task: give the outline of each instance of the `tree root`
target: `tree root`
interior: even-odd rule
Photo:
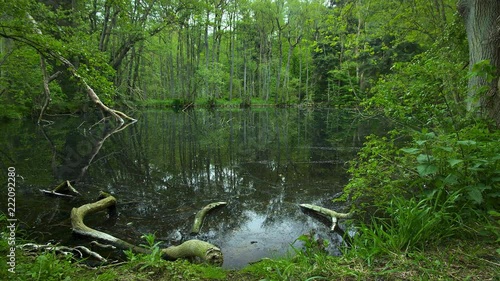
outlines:
[[[101,193],[101,199],[96,202],[83,205],[77,208],[73,208],[71,214],[71,220],[73,232],[82,235],[90,237],[99,240],[104,241],[121,249],[129,249],[134,252],[147,254],[151,253],[151,250],[131,244],[104,232],[93,229],[85,225],[83,221],[85,215],[107,209],[115,207],[116,203],[116,199],[109,194]],[[177,246],[172,246],[161,250],[162,256],[164,259],[173,260],[183,258],[197,257],[208,263],[216,265],[222,265],[223,261],[223,256],[221,250],[210,243],[198,240],[189,240]]]
[[[198,234],[202,225],[204,218],[208,212],[216,208],[221,206],[225,206],[228,202],[216,202],[208,204],[204,207],[196,214],[195,218],[191,232],[191,234]]]

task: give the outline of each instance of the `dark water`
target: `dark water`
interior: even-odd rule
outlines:
[[[167,245],[177,242],[179,235],[183,240],[194,238],[208,241],[220,247],[225,255],[225,268],[238,268],[264,257],[284,256],[296,238],[313,230],[320,236],[330,241],[332,254],[341,239],[338,235],[328,232],[328,227],[302,212],[297,204],[304,203],[315,204],[342,211],[348,207],[332,203],[331,199],[338,195],[347,181],[346,162],[354,157],[367,134],[384,132],[386,124],[375,119],[367,120],[352,112],[333,109],[312,110],[270,108],[254,110],[212,111],[197,110],[188,112],[158,111],[137,112],[132,115],[140,121],[119,132],[113,132],[102,123],[95,124],[97,118],[83,117],[57,117],[51,126],[37,127],[30,121],[16,121],[0,125],[2,182],[6,183],[7,167],[14,166],[17,172],[16,217],[20,222],[19,231],[40,243],[51,240],[72,245],[88,243],[71,235],[69,216],[71,208],[95,201],[98,192],[102,190],[113,194],[118,200],[118,217],[109,219],[104,212],[87,217],[85,224],[136,244],[142,243],[141,234],[153,233]],[[83,196],[73,199],[44,196],[38,189],[51,189],[64,180],[72,180]],[[227,201],[228,205],[209,214],[197,236],[189,235],[195,213],[203,206],[214,201]],[[6,192],[1,192],[2,212],[6,211]]]

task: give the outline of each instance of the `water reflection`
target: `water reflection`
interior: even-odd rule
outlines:
[[[330,240],[339,240],[316,220],[302,213],[297,204],[310,203],[342,210],[343,206],[333,206],[330,199],[340,192],[346,181],[345,163],[354,156],[365,135],[384,130],[383,125],[375,120],[361,121],[354,113],[333,109],[325,110],[273,109],[255,110],[211,111],[200,110],[178,113],[170,111],[147,111],[135,116],[139,122],[110,137],[105,130],[91,130],[78,119],[56,120],[56,125],[42,132],[25,123],[3,125],[7,138],[2,141],[11,148],[2,159],[3,166],[15,159],[17,171],[24,175],[26,180],[21,187],[24,191],[18,213],[32,231],[44,234],[41,240],[56,239],[68,243],[80,243],[72,240],[67,228],[70,208],[93,200],[99,190],[105,190],[115,195],[118,200],[119,218],[111,224],[102,215],[89,218],[86,224],[139,244],[141,234],[154,232],[168,245],[179,232],[186,239],[193,238],[188,235],[196,211],[207,204],[216,201],[228,201],[228,205],[211,213],[206,219],[198,237],[220,246],[225,256],[225,267],[236,268],[261,258],[283,255],[296,238],[312,229]],[[39,188],[48,188],[67,177],[78,179],[77,188],[84,196],[71,201],[44,197],[35,191]],[[84,173],[74,171],[76,150],[83,161]]]

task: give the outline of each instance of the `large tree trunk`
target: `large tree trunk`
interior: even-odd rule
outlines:
[[[500,1],[496,0],[460,0],[458,3],[458,10],[464,19],[466,29],[469,48],[469,52],[470,68],[482,60],[489,60],[492,66],[496,68],[495,78],[490,82],[484,77],[474,76],[469,79],[467,109],[471,112],[480,112],[488,115],[496,121],[497,125],[500,125],[500,96],[498,89],[500,62]],[[481,94],[479,89],[484,86],[487,86],[488,90],[486,94]]]

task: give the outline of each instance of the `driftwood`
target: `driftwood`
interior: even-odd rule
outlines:
[[[352,217],[352,213],[341,213],[322,207],[310,204],[300,204],[299,206],[305,209],[313,211],[319,214],[327,217],[331,219],[332,226],[331,227],[331,231],[335,231],[337,227],[337,223],[338,219],[345,218],[350,218]]]
[[[115,250],[116,248],[115,246],[106,244],[103,244],[96,241],[92,241],[91,240],[90,245],[99,247],[105,249],[110,249]]]
[[[70,181],[66,180],[67,181],[64,181],[53,189],[54,190],[43,190],[41,189],[40,191],[48,195],[51,195],[65,197],[74,197],[73,195],[65,193],[69,191],[71,193],[75,195],[80,195],[80,193],[71,185]]]
[[[109,234],[91,228],[85,225],[83,221],[84,217],[88,214],[97,212],[106,209],[115,207],[116,203],[115,197],[101,192],[101,199],[96,202],[83,205],[77,208],[73,208],[71,214],[71,220],[73,232],[82,235],[90,237],[95,239],[104,241],[121,249],[129,249],[135,252],[147,254],[152,252],[148,249],[137,246],[115,237]],[[216,265],[222,265],[223,261],[223,256],[221,250],[215,246],[207,242],[198,240],[189,240],[177,246],[172,246],[161,250],[162,256],[164,259],[173,260],[181,258],[186,258],[197,257],[208,263]]]
[[[204,218],[208,212],[218,207],[227,205],[227,202],[216,202],[208,204],[199,211],[196,213],[195,218],[191,232],[191,234],[198,234],[202,225]]]
[[[65,256],[78,254],[79,258],[84,258],[88,256],[92,257],[102,262],[106,263],[108,259],[106,259],[97,253],[83,246],[70,247],[53,245],[49,244],[45,245],[41,245],[32,243],[27,243],[18,247],[26,251],[48,251],[55,252],[61,254]]]

